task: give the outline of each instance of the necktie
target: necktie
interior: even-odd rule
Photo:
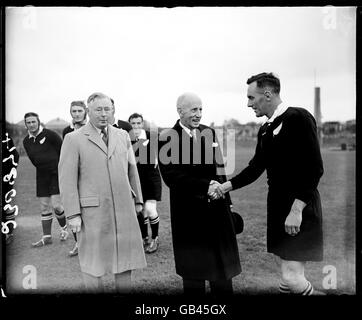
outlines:
[[[106,129],[102,129],[101,131],[102,139],[104,142],[107,147],[108,145],[108,139],[107,134],[105,130]]]
[[[192,129],[194,130],[191,130],[191,132],[194,142],[198,141],[197,140],[196,131],[196,129]]]

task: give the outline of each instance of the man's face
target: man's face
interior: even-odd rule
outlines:
[[[269,103],[268,103],[264,94],[264,90],[262,88],[258,88],[257,85],[256,81],[249,84],[247,92],[248,102],[248,107],[250,107],[254,110],[256,117],[261,117],[268,114],[270,108]]]
[[[89,105],[87,110],[88,110],[89,121],[96,127],[100,129],[102,129],[106,127],[111,117],[112,117],[113,107],[109,98],[96,98],[96,99],[92,101]]]
[[[72,106],[70,111],[73,119],[75,123],[82,122],[84,120],[86,111],[85,110],[83,107],[79,106]]]
[[[138,118],[132,118],[130,121],[130,123],[133,129],[134,134],[138,137],[140,135],[141,131],[143,128],[143,121],[141,117],[136,117]]]
[[[30,116],[25,119],[25,123],[26,127],[30,133],[34,135],[38,132],[39,128],[39,123],[37,117],[33,116]]]
[[[193,129],[197,128],[199,126],[202,115],[202,104],[201,100],[197,99],[192,99],[192,100],[180,110],[179,109],[180,120],[182,124],[192,130]]]

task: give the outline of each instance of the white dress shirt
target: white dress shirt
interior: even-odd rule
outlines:
[[[194,129],[192,130],[188,128],[181,123],[181,121],[179,121],[180,126],[182,127],[191,138],[196,138],[196,129]]]

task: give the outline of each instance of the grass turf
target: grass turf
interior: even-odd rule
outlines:
[[[53,221],[53,244],[42,248],[31,248],[31,243],[40,239],[41,231],[39,203],[35,195],[35,169],[31,164],[27,157],[21,157],[18,172],[18,176],[15,187],[17,192],[15,202],[19,207],[18,223],[13,243],[7,247],[7,294],[53,294],[81,293],[83,290],[78,258],[69,258],[68,253],[74,243],[71,234],[66,242],[59,242],[59,227],[55,218]],[[325,172],[320,182],[319,189],[321,195],[324,221],[325,257],[323,262],[311,262],[307,264],[306,275],[318,291],[323,289],[324,269],[327,265],[335,267],[337,272],[337,289],[327,290],[328,294],[355,294],[355,152],[322,150]],[[235,210],[243,215],[245,223],[244,233],[237,236],[243,273],[234,278],[233,284],[235,293],[250,295],[278,294],[279,270],[276,258],[266,252],[266,199],[267,191],[265,172],[255,183],[231,193]],[[163,186],[162,201],[158,203],[158,211],[160,215],[160,248],[156,253],[146,256],[148,265],[145,269],[133,271],[135,292],[143,294],[167,295],[182,293],[182,282],[180,277],[175,274],[170,225],[168,188]],[[246,166],[253,153],[253,149],[237,147],[236,152],[236,173]],[[28,265],[35,266],[37,273],[37,290],[24,289],[23,282],[26,277],[24,267]],[[113,284],[111,275],[106,275],[105,280],[106,291],[111,291]]]

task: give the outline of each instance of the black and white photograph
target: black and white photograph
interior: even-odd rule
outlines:
[[[163,296],[222,299],[235,296],[322,296],[356,296],[356,27],[358,7],[328,6],[310,7],[227,7],[211,6],[141,7],[42,7],[38,6],[4,7],[4,93],[5,111],[2,117],[2,244],[1,297],[62,295]],[[133,312],[135,316],[178,314],[193,314],[191,309],[151,309],[146,299]],[[205,307],[198,314],[212,312]],[[220,306],[216,313],[228,313]]]

